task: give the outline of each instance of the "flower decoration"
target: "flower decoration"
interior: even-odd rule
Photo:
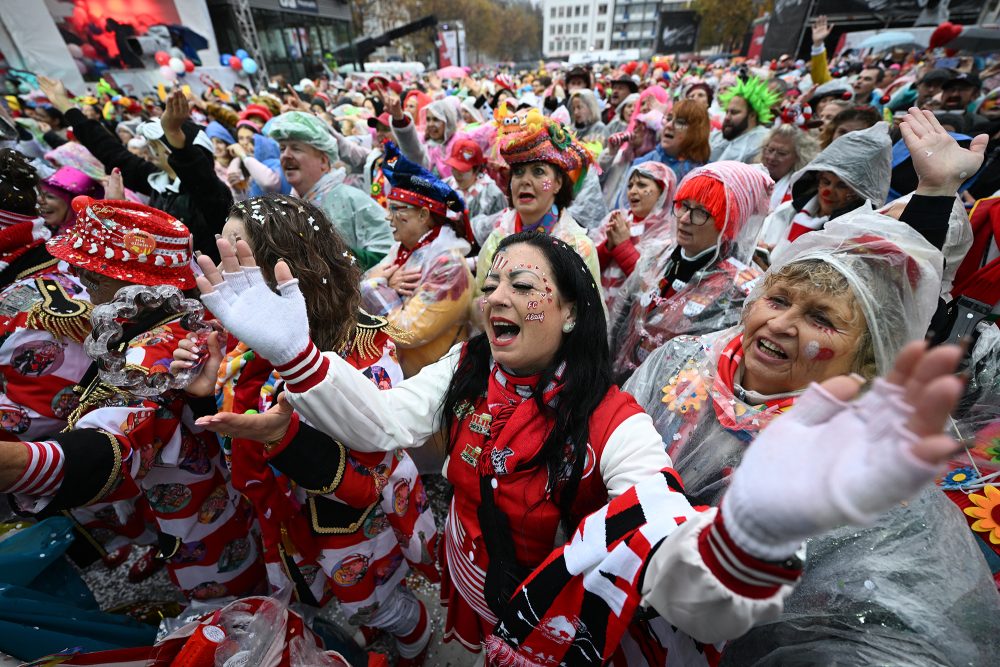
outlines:
[[[564,150],[568,147],[571,141],[571,138],[569,134],[561,124],[557,123],[551,123],[548,127],[548,131],[552,142],[557,148]]]
[[[941,483],[942,486],[947,489],[957,489],[968,484],[979,476],[972,467],[963,467],[954,469],[945,475]]]
[[[703,379],[696,369],[687,367],[675,374],[663,389],[663,397],[662,402],[666,404],[669,410],[683,414],[698,410],[707,398],[707,393]]]
[[[995,486],[989,485],[984,488],[984,494],[969,494],[968,498],[975,505],[964,509],[965,514],[977,520],[970,525],[973,531],[984,533],[988,535],[990,543],[994,545],[1000,545],[1000,491]]]

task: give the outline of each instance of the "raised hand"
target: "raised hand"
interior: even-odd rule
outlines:
[[[936,196],[954,196],[963,182],[974,175],[982,165],[989,137],[985,133],[975,137],[967,149],[962,147],[946,131],[931,111],[911,107],[899,126],[918,178],[917,194]]]
[[[922,340],[904,346],[887,378],[877,380],[865,396],[852,402],[861,387],[858,381],[846,375],[809,388],[788,413],[773,421],[749,447],[722,502],[722,511],[729,533],[741,548],[761,558],[780,561],[790,556],[803,540],[846,524],[866,525],[897,504],[914,496],[939,473],[941,466],[960,446],[942,431],[963,390],[963,383],[954,373],[963,353],[958,346],[941,346],[928,350]]]
[[[174,90],[167,99],[164,112],[160,119],[166,140],[172,147],[179,148],[185,145],[186,139],[181,129],[184,122],[190,118],[190,107],[186,97],[181,90]]]
[[[67,91],[62,81],[39,75],[38,79],[40,88],[52,105],[63,112],[75,106],[74,102]]]
[[[266,283],[249,246],[245,241],[238,241],[235,248],[224,238],[218,238],[217,243],[222,261],[222,273],[208,256],[199,256],[198,263],[204,274],[196,279],[205,304],[227,330],[257,353],[276,365],[287,365],[310,346],[308,317],[304,298],[287,264],[281,260],[273,267],[278,293],[274,292]]]
[[[398,96],[394,95],[389,95],[386,102],[387,110],[394,121],[401,121],[405,118],[401,102]]]
[[[613,248],[630,238],[630,231],[628,222],[625,216],[621,210],[617,210],[611,213],[606,233],[607,235],[607,248]]]
[[[105,186],[105,193],[104,198],[110,200],[125,200],[123,182],[120,168],[114,167],[107,179]]]
[[[814,46],[818,47],[824,44],[825,40],[836,25],[828,22],[826,15],[819,15],[815,19],[812,26],[812,38]]]

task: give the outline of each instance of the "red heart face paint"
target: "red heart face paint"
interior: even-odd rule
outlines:
[[[808,359],[815,361],[827,361],[833,358],[835,354],[833,350],[827,347],[823,347],[816,341],[811,341],[805,345],[804,351],[805,355]]]

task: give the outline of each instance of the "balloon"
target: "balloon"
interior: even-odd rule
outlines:
[[[175,57],[182,60],[187,56],[180,48],[176,47],[171,47],[169,54],[171,57]]]
[[[154,58],[157,65],[161,66],[168,65],[170,60],[170,56],[167,52],[160,50],[155,53]]]
[[[229,66],[230,60],[234,57],[230,54],[222,54],[220,57],[220,64],[225,67],[225,66]]]
[[[168,65],[164,65],[159,68],[160,73],[162,78],[171,82],[177,79],[177,73]]]
[[[250,75],[257,73],[259,67],[255,60],[248,57],[242,60],[242,67],[243,71]]]
[[[232,56],[227,64],[235,71],[242,71],[242,63],[240,59],[236,56]]]
[[[246,59],[249,57],[249,53],[244,49],[240,49],[235,52],[235,54],[241,61]]]
[[[192,61],[188,59],[184,59],[183,62],[185,72],[189,73],[194,71],[196,65]]]
[[[84,56],[90,58],[96,58],[98,55],[96,48],[91,44],[88,43],[81,46],[81,50]]]
[[[185,71],[184,62],[180,59],[175,57],[169,58],[169,66],[174,72],[179,74]]]
[[[70,54],[73,58],[80,58],[84,55],[80,46],[76,44],[68,44],[67,47]]]
[[[94,62],[94,68],[98,74],[102,74],[110,68],[104,61],[98,60]]]
[[[81,74],[86,74],[88,69],[86,64],[80,59],[73,59],[78,69]]]

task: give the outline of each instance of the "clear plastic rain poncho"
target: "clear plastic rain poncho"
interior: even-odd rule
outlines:
[[[626,185],[635,173],[650,179],[661,185],[662,189],[660,194],[649,213],[641,220],[635,220],[631,210],[627,204],[622,208],[630,225],[630,237],[639,239],[634,243],[634,250],[641,256],[653,249],[660,249],[675,242],[676,230],[676,221],[673,214],[673,201],[678,179],[672,169],[660,162],[650,161],[628,168],[624,181]],[[614,302],[627,276],[613,257],[602,267],[601,282],[609,312],[614,312]],[[606,241],[611,212],[598,228],[589,232],[597,247],[600,259],[603,245]]]
[[[743,325],[700,337],[676,338],[651,354],[625,386],[653,418],[688,492],[700,502],[717,503],[730,470],[739,463],[745,447],[770,420],[790,406],[791,400],[779,400],[753,405],[738,382],[743,373],[719,359],[731,358]],[[843,217],[822,230],[798,238],[775,262],[747,299],[746,309],[764,295],[768,277],[795,262],[819,261],[831,265],[847,281],[859,316],[863,316],[870,335],[873,363],[858,363],[857,368],[870,376],[888,372],[898,351],[907,341],[924,338],[938,299],[942,260],[940,252],[907,225],[868,210]],[[807,387],[792,387],[784,398],[792,398]]]
[[[960,512],[939,492],[931,488],[915,500],[890,512],[868,528],[843,528],[808,542],[805,574],[777,620],[756,627],[725,647],[723,665],[981,665],[1000,650],[996,621],[1000,605],[990,574]],[[754,405],[746,401],[738,369],[735,383],[724,382],[722,357],[743,332],[739,326],[706,336],[676,338],[652,354],[625,386],[652,417],[694,503],[718,504],[725,490],[727,478],[761,428],[786,410],[797,392],[781,395],[786,399]],[[826,257],[848,281],[866,320],[905,324],[905,334],[879,327],[873,341],[879,374],[885,372],[899,345],[924,334],[937,298],[941,257],[919,234],[896,221],[866,211],[798,239],[771,270],[799,260]],[[749,302],[764,294],[758,287]]]
[[[802,215],[793,202],[800,201],[809,191],[814,193],[802,208],[806,215],[816,219],[813,228],[820,228],[826,221],[825,217],[820,218],[817,190],[820,172],[831,172],[845,182],[860,198],[858,205],[863,204],[866,199],[876,207],[884,205],[888,194],[891,177],[892,145],[886,122],[880,122],[869,128],[848,133],[836,139],[813,160],[790,177],[790,186],[794,201],[785,202],[769,215],[761,232],[760,243],[772,248],[786,240],[794,218]]]
[[[725,187],[725,214],[712,259],[686,283],[662,284],[665,275],[680,256],[680,248],[673,243],[644,252],[639,265],[624,284],[609,321],[614,378],[621,383],[654,350],[678,335],[697,335],[726,328],[738,322],[743,301],[762,273],[749,262],[767,207],[773,181],[761,166],[731,161],[710,163],[693,171],[680,184],[679,191],[690,178],[707,177],[720,181]]]
[[[402,246],[397,242],[387,256],[364,276],[361,282],[362,307],[371,314],[386,317],[390,323],[408,333],[406,342],[398,342],[400,363],[406,377],[412,376],[424,366],[440,358],[461,337],[465,327],[471,301],[473,282],[465,257],[470,249],[468,242],[458,237],[450,226],[442,226],[436,238],[430,244],[415,249],[398,270],[405,272],[420,271],[420,280],[412,295],[403,297],[391,288],[385,278],[371,278],[372,273],[379,273],[396,261]]]

